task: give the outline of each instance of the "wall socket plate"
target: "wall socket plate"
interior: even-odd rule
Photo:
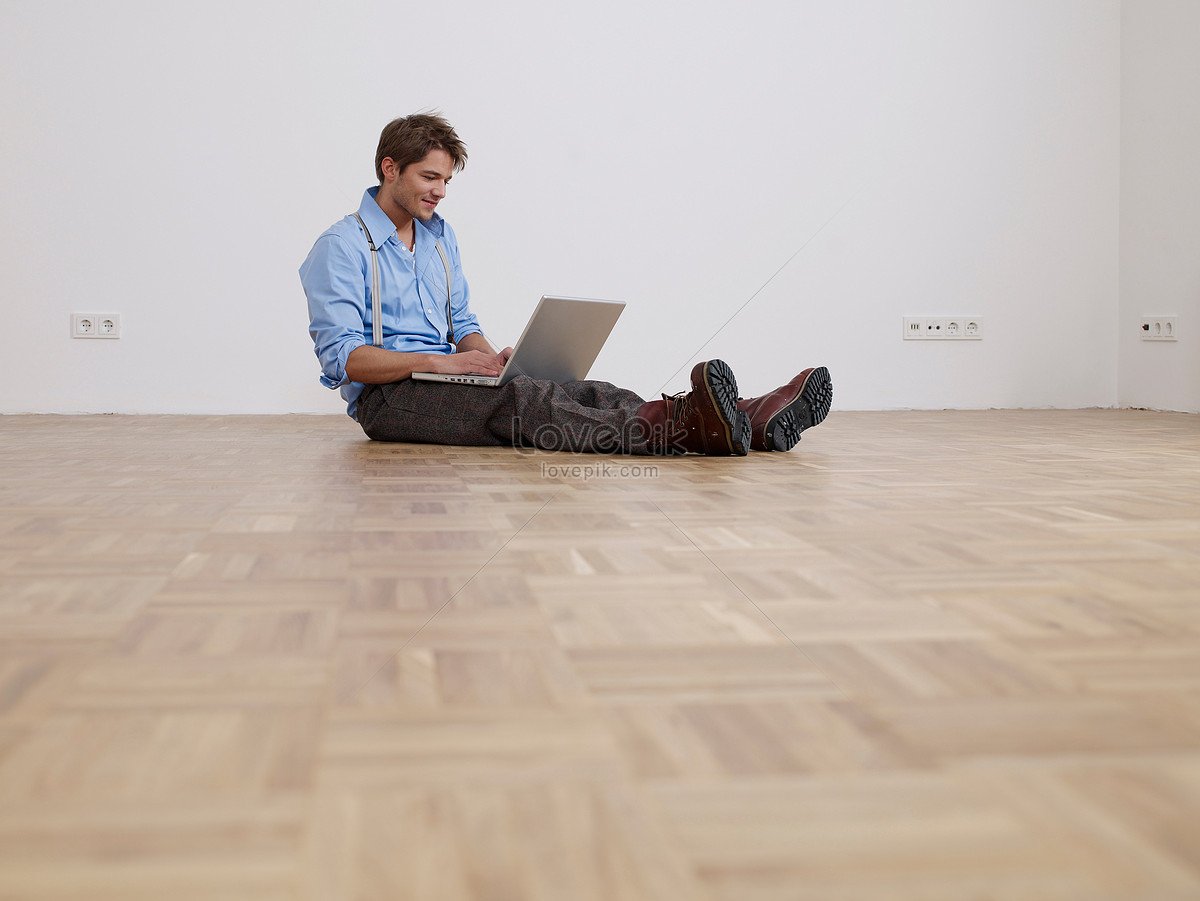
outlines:
[[[119,313],[102,314],[88,313],[71,313],[71,337],[76,338],[96,338],[117,339],[121,337],[121,318]]]
[[[944,317],[902,317],[903,335],[904,340],[982,340],[983,324],[982,316],[946,316]]]
[[[1177,341],[1177,316],[1152,316],[1141,319],[1141,339],[1148,341]]]

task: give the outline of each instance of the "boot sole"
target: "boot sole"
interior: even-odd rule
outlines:
[[[708,455],[727,455],[744,456],[748,454],[751,442],[751,426],[748,416],[737,409],[738,393],[736,379],[730,367],[723,360],[714,360],[704,363],[702,379],[706,394],[713,408],[720,417],[724,430],[722,446],[711,447],[705,441],[705,450]]]
[[[832,403],[833,389],[830,375],[826,367],[818,367],[811,372],[798,392],[796,398],[767,423],[764,436],[766,446],[776,451],[788,451],[800,441],[802,431],[820,424],[827,416]]]

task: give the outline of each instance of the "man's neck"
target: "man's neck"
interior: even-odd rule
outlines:
[[[376,202],[392,222],[395,227],[398,238],[408,249],[413,249],[415,240],[415,219],[403,209],[395,204],[385,197],[381,200],[377,195]]]
[[[393,221],[396,226],[398,239],[411,251],[415,249],[415,220],[409,216],[405,224],[398,224]]]

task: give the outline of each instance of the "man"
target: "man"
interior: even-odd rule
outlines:
[[[322,233],[299,271],[310,312],[310,330],[326,387],[340,388],[349,413],[371,439],[481,446],[507,445],[605,453],[745,455],[749,449],[788,451],[800,438],[801,432],[825,419],[833,394],[826,368],[807,369],[782,388],[758,398],[741,400],[731,368],[719,359],[697,364],[691,372],[692,392],[647,402],[632,392],[601,381],[580,381],[558,384],[519,376],[500,388],[413,380],[412,372],[498,375],[513,349],[496,350],[487,341],[472,310],[455,233],[436,211],[452,178],[467,162],[466,148],[446,119],[433,115],[418,114],[394,120],[383,129],[375,157],[379,186],[366,189],[359,210]]]

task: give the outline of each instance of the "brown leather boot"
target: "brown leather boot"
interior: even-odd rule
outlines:
[[[750,445],[750,418],[738,410],[736,380],[729,366],[719,359],[696,364],[691,373],[692,391],[645,403],[639,409],[637,415],[648,438],[648,444],[652,454],[669,455],[691,452],[712,455],[746,455]]]
[[[801,432],[822,422],[828,414],[832,402],[833,390],[829,372],[824,366],[804,370],[785,385],[763,396],[738,400],[738,409],[749,416],[751,425],[751,447],[756,450],[773,451],[788,451],[801,439]]]

